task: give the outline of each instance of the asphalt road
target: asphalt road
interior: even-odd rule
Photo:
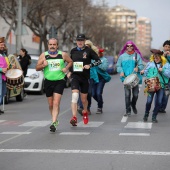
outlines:
[[[137,105],[138,111],[137,115],[132,114],[129,118],[124,117],[125,109],[123,86],[119,79],[119,75],[113,75],[111,82],[107,83],[104,90],[104,103],[103,114],[99,115],[96,114],[97,106],[94,100],[93,101],[91,110],[93,114],[89,116],[89,124],[85,125],[82,122],[82,117],[78,115],[78,127],[72,127],[69,123],[71,116],[70,104],[71,98],[71,88],[65,89],[64,94],[62,98],[59,119],[60,123],[56,132],[52,134],[49,130],[49,127],[51,120],[45,95],[29,94],[26,97],[23,102],[16,102],[15,98],[11,99],[10,103],[5,106],[5,114],[0,115],[0,170],[55,170],[53,169],[62,170],[145,170],[170,170],[170,114],[170,106],[168,105],[166,114],[158,114],[158,124],[151,124],[151,115],[147,123],[143,123],[142,120],[144,114],[145,108],[146,97],[143,92],[143,86],[140,92]]]

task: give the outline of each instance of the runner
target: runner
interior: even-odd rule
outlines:
[[[52,123],[50,127],[50,131],[55,132],[56,130],[56,128],[59,123],[58,118],[60,107],[60,102],[65,86],[66,81],[65,80],[65,75],[70,67],[72,66],[72,61],[67,53],[57,50],[58,48],[58,42],[55,38],[51,38],[48,42],[48,51],[45,52],[41,54],[37,63],[36,68],[37,71],[43,70],[44,72],[45,82],[44,86],[47,99],[48,100],[49,108],[52,118]],[[65,61],[68,63],[66,67],[65,66]]]
[[[71,118],[70,122],[72,125],[73,126],[77,126],[77,103],[79,96],[79,91],[80,89],[81,102],[82,100],[83,108],[84,109],[82,112],[83,116],[84,124],[87,124],[88,122],[88,112],[87,108],[88,104],[87,97],[89,85],[90,71],[90,67],[92,67],[101,64],[101,61],[96,53],[91,49],[85,46],[85,35],[83,34],[79,34],[76,39],[77,47],[73,48],[71,51],[71,58],[73,61],[73,67],[70,68],[70,72],[68,73],[68,77],[72,76],[71,77],[72,99],[72,101],[71,105],[73,117]],[[96,62],[92,63],[91,62],[92,58]]]

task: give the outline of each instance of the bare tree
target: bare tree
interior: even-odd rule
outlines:
[[[107,47],[108,51],[113,51],[114,47],[113,45],[116,40],[117,44],[117,47],[121,47],[122,43],[122,39],[120,35],[123,35],[122,30],[117,31],[113,28],[109,26],[110,24],[106,14],[107,7],[104,8],[100,6],[92,6],[91,1],[89,0],[70,0],[72,1],[64,0],[23,0],[23,6],[27,8],[26,18],[23,18],[23,24],[29,27],[36,36],[40,37],[40,45],[39,50],[42,51],[42,47],[43,43],[46,51],[47,47],[47,36],[49,33],[49,29],[51,26],[55,26],[60,34],[60,39],[62,40],[62,44],[64,45],[74,44],[76,35],[82,31],[86,34],[87,37],[93,41],[96,45],[100,46]],[[10,31],[13,30],[15,31],[17,26],[17,5],[16,0],[1,0],[0,7],[0,14],[6,22],[10,26],[6,38],[8,38]]]
[[[5,39],[7,40],[10,34],[10,33],[12,30],[15,31],[17,26],[17,19],[16,21],[17,13],[17,5],[15,0],[1,0],[0,7],[0,15],[5,21],[9,26],[9,28],[7,32],[6,38]]]

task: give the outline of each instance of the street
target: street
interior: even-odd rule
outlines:
[[[138,113],[137,115],[133,114],[129,117],[124,117],[125,110],[124,93],[123,85],[119,79],[119,74],[113,75],[111,81],[105,85],[103,97],[104,99],[104,103],[103,114],[96,114],[97,108],[96,102],[92,100],[91,114],[89,117],[89,123],[85,126],[82,121],[82,116],[78,114],[78,127],[72,127],[69,122],[72,115],[70,106],[71,104],[71,89],[66,87],[61,101],[58,130],[54,133],[50,132],[49,128],[51,121],[51,117],[48,108],[47,100],[45,95],[32,94],[28,94],[23,102],[16,102],[15,98],[11,98],[9,104],[5,106],[5,114],[0,115],[0,170],[73,170],[148,170],[169,170],[170,162],[170,148],[169,144],[170,138],[170,108],[169,104],[166,110],[167,113],[159,113],[158,118],[158,123],[152,124],[151,119],[153,104],[150,115],[147,123],[143,123],[143,118],[145,110],[146,97],[143,92],[144,84],[140,91],[137,105]]]

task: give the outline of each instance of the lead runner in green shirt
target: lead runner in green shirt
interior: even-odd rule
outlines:
[[[72,65],[72,60],[66,52],[61,52],[63,51],[58,50],[58,43],[56,39],[55,38],[51,38],[48,42],[48,51],[42,53],[40,56],[36,66],[36,70],[38,71],[43,70],[45,79],[44,85],[45,91],[49,106],[49,109],[52,116],[52,123],[50,127],[50,131],[55,132],[56,128],[59,123],[58,118],[60,107],[61,96],[62,96],[65,86],[66,81],[65,80],[65,75],[68,71],[68,70]],[[65,62],[67,62],[67,66],[65,66]]]

